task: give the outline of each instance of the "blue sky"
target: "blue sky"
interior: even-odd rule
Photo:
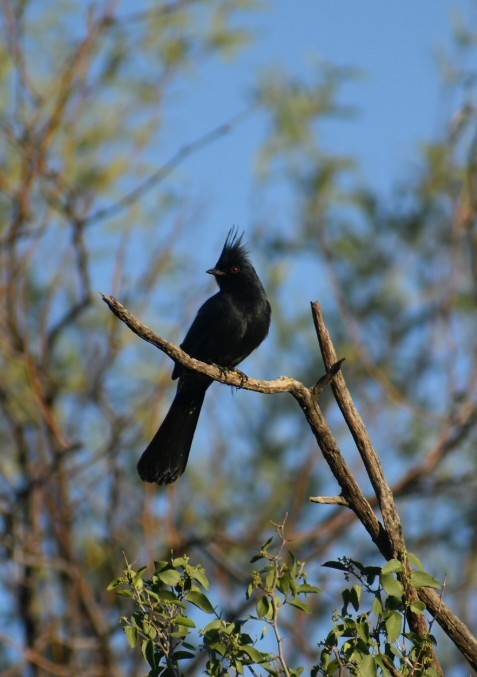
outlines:
[[[326,126],[323,139],[324,146],[331,151],[356,156],[361,164],[363,176],[373,189],[386,193],[397,178],[404,176],[418,166],[418,144],[436,136],[455,102],[448,101],[442,88],[436,54],[442,49],[451,50],[452,24],[459,9],[464,16],[472,16],[472,3],[461,0],[418,0],[395,3],[360,0],[300,0],[268,2],[268,9],[246,17],[244,23],[253,30],[257,40],[232,62],[213,61],[198,73],[179,94],[174,103],[174,130],[170,143],[170,150],[189,142],[240,111],[246,103],[257,72],[276,67],[306,78],[318,57],[333,64],[357,68],[363,76],[343,88],[341,101],[356,108],[354,118],[339,120]],[[190,159],[181,167],[180,177],[189,181],[208,206],[203,216],[219,242],[223,230],[233,223],[246,228],[250,220],[250,188],[254,179],[254,154],[257,145],[264,137],[263,121],[251,119],[231,135]]]

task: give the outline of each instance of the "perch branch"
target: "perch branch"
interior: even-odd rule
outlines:
[[[191,357],[179,347],[157,335],[152,330],[137,319],[114,297],[102,294],[102,298],[113,313],[131,329],[137,336],[150,343],[181,365],[206,375],[215,380],[227,385],[239,388],[268,394],[288,392],[299,392],[307,389],[302,383],[290,377],[284,376],[274,380],[261,380],[249,377],[238,371],[225,369],[214,364],[205,363]]]

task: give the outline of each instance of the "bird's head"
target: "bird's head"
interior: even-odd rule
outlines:
[[[248,251],[245,245],[242,244],[243,234],[238,235],[236,229],[231,229],[228,234],[223,248],[219,258],[215,266],[207,271],[207,273],[214,275],[221,290],[241,289],[245,292],[249,286],[253,286],[259,283],[258,277],[248,257]]]

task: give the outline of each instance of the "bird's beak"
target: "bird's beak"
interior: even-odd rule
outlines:
[[[213,268],[206,271],[209,274],[216,276],[220,276],[225,274],[223,271],[217,268]]]

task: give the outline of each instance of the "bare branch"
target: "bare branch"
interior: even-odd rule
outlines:
[[[317,496],[315,497],[309,497],[309,501],[315,503],[331,505],[341,505],[349,508],[349,503],[344,497],[340,496]]]
[[[227,134],[244,119],[250,115],[254,107],[249,107],[236,115],[227,122],[220,125],[190,143],[184,145],[167,161],[135,188],[115,202],[110,205],[100,209],[85,218],[85,222],[89,225],[93,223],[116,215],[123,210],[136,202],[166,177],[183,162],[186,158],[210,144],[219,138]]]
[[[325,375],[321,377],[312,389],[313,394],[317,397],[319,396],[326,386],[330,384],[333,380],[334,376],[340,371],[342,364],[345,360],[345,358],[341,358],[341,359],[335,362],[331,366]]]
[[[214,380],[230,386],[268,394],[288,392],[292,393],[305,391],[306,387],[300,382],[290,377],[284,376],[274,380],[261,380],[249,377],[240,371],[228,370],[213,364],[207,364],[191,357],[179,347],[157,335],[149,328],[132,315],[118,300],[111,296],[101,294],[102,298],[116,316],[122,321],[138,336],[158,348],[176,362],[186,367],[208,376]]]
[[[406,549],[400,519],[394,501],[392,491],[385,477],[380,460],[347,388],[343,375],[339,372],[331,384],[333,393],[352,435],[372,483],[383,517],[386,528],[386,534],[392,546],[393,556],[398,558],[408,567]],[[411,599],[419,597],[442,628],[473,667],[477,668],[477,640],[465,625],[432,589],[424,588],[417,590],[408,585],[407,578],[403,577],[407,597]],[[315,302],[312,305],[312,313],[325,365],[332,364],[336,361],[336,353],[329,334],[326,328],[319,303]],[[423,616],[412,614],[409,618],[414,630],[422,634],[427,633],[427,625]],[[443,674],[436,658],[434,657],[434,668],[441,674]],[[381,550],[383,555],[387,556],[385,551]],[[361,516],[357,513],[361,521]]]
[[[344,375],[340,372],[332,382],[331,387],[337,403],[349,428],[357,448],[360,454],[377,497],[385,525],[392,543],[395,556],[403,556],[406,551],[401,525],[391,489],[386,479],[381,462],[345,382]],[[317,301],[312,304],[312,313],[324,362],[327,369],[336,362],[336,353],[329,334],[325,325],[320,305]]]

